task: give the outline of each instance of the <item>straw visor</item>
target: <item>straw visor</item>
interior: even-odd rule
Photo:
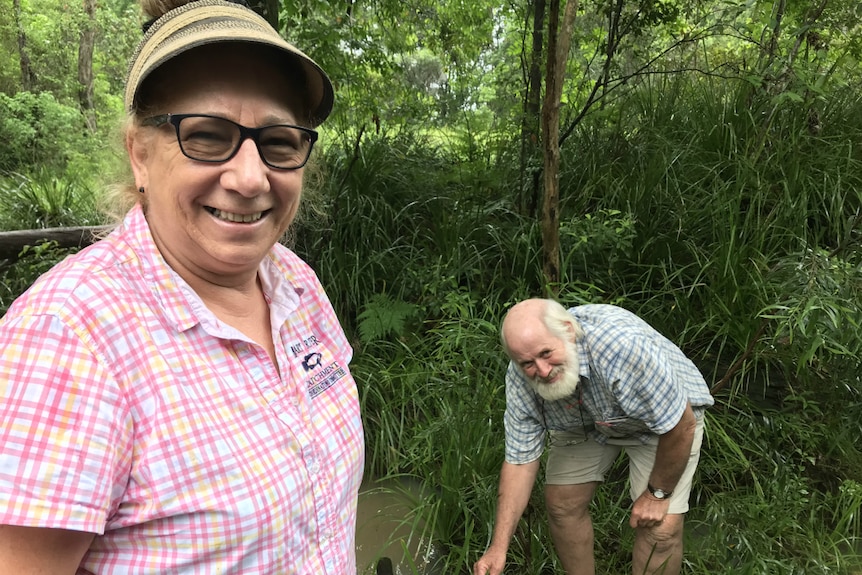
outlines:
[[[332,84],[321,67],[301,51],[284,40],[263,17],[243,6],[222,0],[198,0],[178,7],[166,13],[153,23],[139,45],[131,61],[126,84],[124,99],[126,110],[132,113],[136,108],[139,88],[144,80],[155,70],[169,60],[190,49],[208,44],[230,42],[247,42],[271,47],[287,55],[301,64],[305,72],[306,90],[305,100],[309,108],[312,127],[319,125],[331,112],[334,98]]]

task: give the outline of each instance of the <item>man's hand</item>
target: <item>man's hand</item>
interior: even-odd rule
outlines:
[[[500,575],[505,565],[507,550],[518,523],[529,500],[540,464],[539,458],[531,462],[523,464],[515,464],[504,462],[501,471],[496,520],[490,545],[483,556],[474,564],[473,575]]]
[[[473,571],[473,575],[500,575],[505,565],[506,557],[506,550],[498,550],[491,546],[480,559],[474,564]]]
[[[638,499],[634,502],[630,520],[630,526],[634,528],[641,527],[649,528],[657,526],[661,524],[668,512],[670,503],[669,499],[658,500],[645,490]]]

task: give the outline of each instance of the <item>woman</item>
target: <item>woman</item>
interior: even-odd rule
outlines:
[[[134,178],[134,205],[114,233],[51,269],[14,303],[0,324],[0,563],[9,573],[356,573],[354,545],[357,494],[363,470],[363,439],[356,387],[347,367],[353,353],[313,270],[278,242],[296,215],[302,190],[303,169],[317,136],[313,130],[332,110],[332,87],[324,72],[312,60],[282,40],[264,20],[246,8],[220,0],[202,0],[175,7],[144,0],[144,12],[155,18],[131,63],[125,100],[130,116],[125,142]]]

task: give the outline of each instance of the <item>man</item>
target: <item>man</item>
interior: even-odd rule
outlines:
[[[675,345],[634,314],[612,305],[583,305],[567,310],[553,300],[529,299],[514,305],[503,320],[501,335],[504,348],[511,361],[506,375],[505,456],[500,479],[496,524],[490,546],[474,566],[474,575],[499,575],[503,570],[509,543],[529,499],[539,469],[545,435],[549,433],[545,495],[551,531],[558,557],[568,575],[594,575],[593,527],[588,509],[594,491],[621,451],[627,452],[631,494],[634,501],[629,524],[636,530],[632,575],[655,574],[678,575],[681,565],[684,515],[701,445],[704,409],[715,403],[701,374]]]

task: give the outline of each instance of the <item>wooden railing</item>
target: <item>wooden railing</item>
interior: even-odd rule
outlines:
[[[105,226],[80,226],[82,227],[50,228],[31,230],[21,230],[0,232],[0,263],[4,260],[8,263],[14,263],[25,246],[36,245],[45,241],[55,241],[60,248],[83,247],[92,244],[98,234],[109,228]]]

